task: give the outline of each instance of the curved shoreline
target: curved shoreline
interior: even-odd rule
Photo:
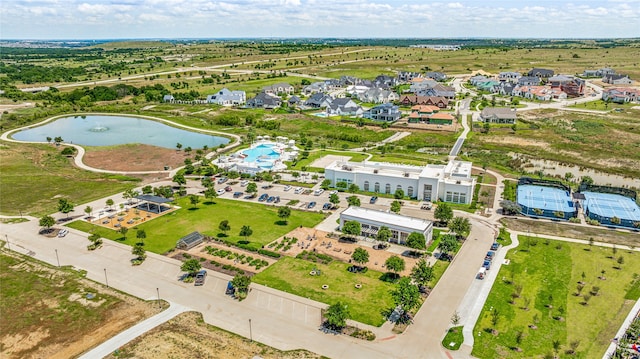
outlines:
[[[206,154],[205,157],[210,158],[219,152],[236,147],[241,144],[241,139],[239,135],[231,134],[218,131],[201,129],[181,124],[161,118],[144,115],[121,113],[123,114],[92,112],[90,113],[81,113],[57,115],[46,119],[40,122],[7,131],[0,135],[0,140],[16,143],[47,144],[49,142],[39,141],[24,141],[16,140],[10,137],[14,133],[24,130],[41,126],[47,123],[64,117],[88,115],[123,116],[135,117],[163,123],[167,124],[174,127],[186,129],[193,132],[200,132],[206,134],[211,134],[220,135],[226,138],[231,137],[230,142],[225,146],[221,148],[217,148],[213,151]],[[74,164],[81,169],[99,173],[127,175],[165,174],[169,177],[173,176],[177,171],[185,166],[181,166],[169,171],[114,171],[97,168],[86,165],[82,160],[86,152],[85,148],[80,145],[62,142],[64,145],[73,147],[78,151],[74,158]]]

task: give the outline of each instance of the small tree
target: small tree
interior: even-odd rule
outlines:
[[[247,240],[249,236],[253,235],[253,231],[250,226],[246,225],[243,225],[240,231],[239,235],[245,237],[245,240]]]
[[[192,277],[201,269],[201,264],[199,260],[195,258],[191,258],[184,262],[181,266],[181,270],[188,273],[189,276]]]
[[[434,212],[434,217],[440,221],[440,222],[447,223],[453,218],[453,211],[451,207],[445,203],[441,203],[437,205],[437,207]]]
[[[193,194],[189,196],[189,200],[193,208],[197,208],[197,205],[200,201],[200,197],[197,195]]]
[[[452,252],[456,251],[459,245],[459,243],[455,237],[456,236],[448,235],[442,235],[441,238],[439,245],[438,243],[438,248],[440,251],[448,256]]]
[[[123,235],[124,240],[126,240],[126,236],[128,231],[128,228],[124,226],[122,226],[118,231],[119,233]]]
[[[329,198],[329,202],[335,207],[339,204],[340,200],[339,196],[335,193],[332,193]]]
[[[69,213],[74,210],[74,206],[68,200],[64,198],[60,198],[58,202],[58,210],[62,213],[67,215],[68,218],[68,213]]]
[[[407,238],[406,245],[414,249],[417,249],[422,250],[426,248],[425,237],[422,233],[416,232],[412,232]]]
[[[45,215],[39,219],[39,225],[45,229],[45,232],[49,232],[51,227],[55,224],[55,220],[52,216],[48,215]]]
[[[391,203],[390,207],[390,211],[394,213],[399,213],[401,210],[401,204],[399,201],[395,200]]]
[[[469,234],[471,230],[471,224],[468,218],[459,217],[455,217],[450,221],[449,226],[450,230],[456,234],[458,238],[466,238]]]
[[[454,326],[458,326],[458,325],[460,322],[461,318],[458,312],[456,311],[455,310],[451,317],[451,324]]]
[[[493,330],[496,331],[497,324],[499,323],[500,317],[500,313],[498,309],[496,308],[495,308],[490,312],[491,318],[491,322]]]
[[[132,263],[135,265],[138,265],[142,263],[146,257],[146,252],[143,246],[141,245],[135,245],[132,249],[132,254],[136,256],[136,257]]]
[[[183,173],[177,173],[177,174],[173,176],[172,181],[176,183],[179,187],[181,187],[186,184],[186,180]]]
[[[324,179],[326,180],[323,180],[320,186],[322,189],[327,190],[330,188],[332,181],[328,179]]]
[[[405,277],[400,279],[395,289],[390,292],[395,305],[401,309],[403,313],[399,319],[401,322],[405,322],[409,318],[408,313],[420,304],[420,295],[419,290],[416,285],[412,284],[410,279]]]
[[[355,184],[351,183],[348,188],[348,192],[353,193],[355,193],[359,191],[359,186]]]
[[[91,206],[86,206],[84,210],[84,211],[87,215],[87,216],[91,217],[91,216],[93,209]]]
[[[110,210],[111,208],[114,204],[114,203],[113,199],[110,198],[106,200],[106,204],[109,208]]]
[[[144,239],[147,237],[146,232],[144,229],[138,229],[136,233],[136,238],[140,240],[139,244],[143,246],[145,245],[144,243]]]
[[[369,262],[369,252],[366,250],[360,247],[359,247],[354,250],[354,251],[351,256],[352,260],[362,266]]]
[[[177,151],[180,151],[183,146],[181,143],[177,143],[176,145]]]
[[[348,306],[341,303],[342,302],[338,302],[328,307],[324,314],[325,321],[324,325],[330,329],[339,331],[346,326],[346,322],[349,317]]]
[[[245,191],[248,193],[252,194],[257,193],[258,189],[257,184],[254,182],[250,182],[247,186]]]
[[[48,136],[46,137],[47,143],[50,143],[52,140],[52,138]]]
[[[391,230],[386,226],[381,226],[376,236],[376,240],[377,240],[386,244],[387,242],[392,236]]]
[[[399,277],[398,273],[403,271],[405,268],[405,261],[401,258],[395,255],[390,257],[385,261],[385,267],[389,270],[393,272],[395,278]]]
[[[348,235],[355,236],[357,236],[361,234],[361,225],[359,222],[355,221],[347,221],[343,223],[342,232]]]
[[[556,358],[560,350],[561,346],[561,342],[558,340],[554,340],[552,341],[552,345]]]
[[[238,274],[231,280],[235,290],[235,295],[239,300],[243,300],[247,295],[249,290],[249,286],[251,283],[251,278],[245,275]]]
[[[403,190],[399,188],[394,192],[394,198],[397,199],[401,199],[403,198],[405,194]]]
[[[219,225],[218,227],[223,233],[226,238],[227,235],[227,231],[231,230],[231,227],[228,220],[222,220]]]
[[[354,195],[354,196],[347,197],[347,202],[349,206],[355,206],[359,207],[361,204],[359,197],[358,197]]]
[[[212,186],[210,187],[209,187],[204,191],[204,195],[207,200],[207,203],[214,203],[214,199],[217,197],[217,193],[214,187]]]
[[[425,259],[420,259],[413,268],[410,275],[414,282],[420,286],[426,286],[426,284],[434,278],[434,271],[433,267],[428,264]]]
[[[575,354],[580,344],[580,340],[574,340],[569,343],[570,349],[570,354]]]
[[[291,213],[291,208],[287,206],[283,206],[285,207],[279,207],[278,212],[278,217],[282,219],[286,225],[288,222],[288,218],[290,217]]]

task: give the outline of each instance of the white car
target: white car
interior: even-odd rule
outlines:
[[[331,195],[336,194],[338,194],[338,190],[334,190],[328,193]]]
[[[301,187],[297,187],[294,192],[296,194],[300,194],[305,190]]]
[[[288,191],[291,190],[292,186],[291,185],[287,185],[284,187],[284,191]]]
[[[63,237],[67,235],[68,234],[68,230],[67,229],[63,229],[58,232],[58,237]]]
[[[248,185],[249,181],[248,180],[244,180],[240,182],[240,186],[244,187]]]
[[[324,194],[324,189],[318,189],[314,191],[314,195],[318,196],[322,194],[323,192]]]
[[[226,192],[225,189],[221,188],[222,189],[218,189],[216,192],[217,195],[220,196],[224,194]]]

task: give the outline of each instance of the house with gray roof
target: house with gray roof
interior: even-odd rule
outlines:
[[[333,100],[334,99],[330,96],[323,93],[316,93],[312,95],[304,102],[304,106],[312,108],[325,108],[329,106]]]
[[[609,84],[620,85],[629,85],[633,83],[633,79],[632,81],[628,76],[629,75],[618,75],[614,74],[612,75],[607,75],[602,78],[602,81]]]
[[[533,76],[522,76],[517,80],[517,84],[520,86],[535,86],[539,85],[541,81],[540,78]]]
[[[442,72],[433,71],[429,71],[425,73],[425,76],[435,80],[439,82],[445,81],[447,79],[447,75],[446,74]]]
[[[517,119],[516,110],[515,108],[501,108],[485,107],[482,111],[480,115],[480,120],[484,122],[490,123],[505,124],[515,124]]]
[[[378,105],[368,110],[364,111],[363,116],[365,118],[370,119],[375,121],[394,122],[400,119],[401,113],[398,106],[394,105],[390,103],[383,103],[385,104]]]
[[[332,101],[326,109],[327,116],[344,116],[361,117],[364,111],[361,106],[357,105],[354,101],[349,98],[337,98]]]
[[[357,96],[360,101],[372,103],[386,103],[396,101],[399,99],[399,95],[392,91],[378,88],[372,88]]]
[[[253,98],[247,101],[247,107],[254,108],[258,108],[273,109],[281,106],[282,100],[277,96],[273,95],[263,92],[261,92]]]
[[[428,96],[442,97],[446,98],[450,100],[455,98],[455,90],[453,87],[440,84],[438,84],[432,88],[416,93],[417,95]]]
[[[268,94],[277,95],[285,94],[289,95],[292,94],[295,90],[295,88],[291,85],[287,83],[283,82],[263,87],[263,92],[264,92]]]
[[[163,102],[167,102],[172,103],[176,100],[175,99],[173,95],[168,94],[163,96]]]
[[[231,91],[226,88],[224,88],[212,95],[208,95],[206,99],[207,103],[216,104],[223,106],[238,106],[244,104],[246,101],[246,95],[245,91]]]
[[[528,72],[527,76],[536,77],[540,78],[541,79],[545,79],[553,76],[554,75],[554,71],[550,69],[538,68],[534,68]]]

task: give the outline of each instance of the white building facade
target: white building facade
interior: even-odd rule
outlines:
[[[405,244],[408,237],[411,233],[416,232],[425,236],[425,245],[428,246],[432,239],[433,225],[431,221],[413,217],[407,217],[402,215],[358,207],[351,206],[340,214],[340,229],[341,231],[346,221],[356,221],[361,224],[361,235],[365,237],[371,237],[375,238],[379,230],[383,225],[390,229],[392,235],[389,241],[401,244]]]
[[[325,168],[325,178],[331,180],[331,185],[335,187],[337,183],[356,184],[361,191],[378,193],[393,194],[398,189],[403,190],[405,195],[418,200],[431,201],[440,200],[446,202],[466,204],[471,204],[475,182],[475,178],[471,176],[472,162],[451,160],[445,165],[436,165],[430,164],[423,167],[419,166],[374,162],[359,162],[335,161]]]

